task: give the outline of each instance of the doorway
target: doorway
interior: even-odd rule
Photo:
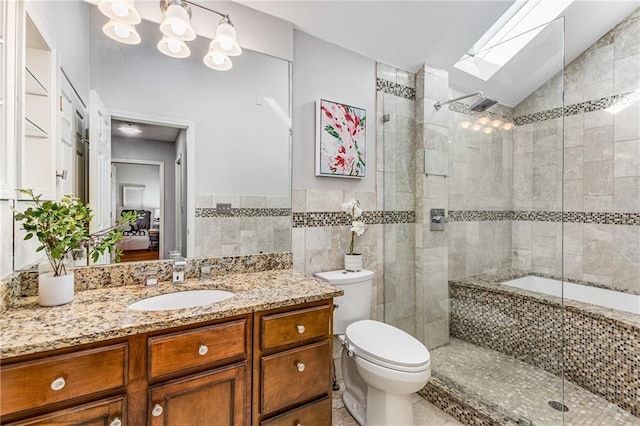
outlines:
[[[176,249],[186,232],[186,228],[177,213],[184,193],[181,182],[185,182],[186,164],[176,165],[176,158],[184,158],[186,154],[186,143],[188,128],[122,115],[111,115],[111,153],[113,169],[111,178],[112,188],[112,209],[113,221],[125,210],[138,210],[142,217],[149,217],[149,223],[143,220],[141,224],[149,228],[136,235],[126,235],[119,248],[123,250],[121,261],[135,261],[167,258],[169,251]],[[182,173],[179,177],[175,173]]]

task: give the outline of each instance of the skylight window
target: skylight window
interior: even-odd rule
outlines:
[[[556,19],[574,0],[517,0],[454,66],[459,69],[481,79],[486,81],[508,62],[544,29],[548,23]]]

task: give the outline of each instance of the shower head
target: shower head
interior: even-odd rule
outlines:
[[[476,112],[484,112],[484,111],[497,103],[497,101],[488,98],[483,96],[482,98],[470,106],[470,110]]]
[[[474,96],[479,95],[481,96],[481,99],[470,106],[470,110],[476,112],[482,112],[494,105],[497,101],[490,99],[485,96],[483,92],[480,91],[461,96],[441,103],[439,101],[434,104],[434,108],[438,111],[444,105],[464,99]]]

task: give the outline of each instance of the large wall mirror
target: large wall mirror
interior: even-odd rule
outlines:
[[[216,71],[204,66],[202,58],[208,50],[210,39],[199,37],[188,43],[192,56],[182,59],[167,57],[156,46],[161,37],[158,24],[144,19],[136,28],[143,42],[136,45],[122,44],[107,37],[102,30],[108,19],[92,4],[79,0],[65,2],[29,1],[36,26],[54,42],[60,62],[59,91],[73,112],[65,121],[73,135],[73,160],[65,190],[91,202],[98,194],[111,208],[111,221],[124,210],[140,210],[149,219],[140,224],[148,231],[127,238],[125,260],[166,259],[170,250],[178,250],[183,256],[198,257],[291,251],[290,63],[284,60],[245,49],[241,55],[233,58],[233,68],[227,71]],[[96,125],[92,120],[97,111],[109,126],[110,164],[91,164],[88,153],[97,147]],[[31,248],[21,243],[16,235],[14,269],[19,269],[33,261]],[[111,183],[97,188],[92,180],[98,167],[110,167]],[[131,188],[137,188],[135,202],[131,201]],[[210,21],[214,26],[220,18],[212,14]]]

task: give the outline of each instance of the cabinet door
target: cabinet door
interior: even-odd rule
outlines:
[[[222,426],[226,425],[233,426],[244,425],[248,419],[247,390],[247,373],[246,362],[214,370],[152,387],[149,391],[149,417],[151,426],[192,426],[211,425]]]
[[[13,423],[8,424],[7,426],[37,426],[52,425],[69,426],[73,425],[92,426],[124,426],[124,411],[126,396],[120,396],[76,407]]]

